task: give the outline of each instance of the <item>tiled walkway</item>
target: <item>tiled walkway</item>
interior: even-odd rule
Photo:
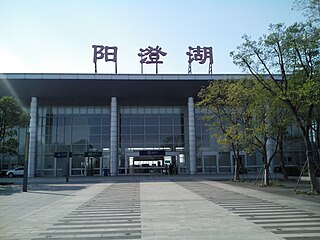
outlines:
[[[181,177],[172,179],[140,177],[126,179],[114,178],[108,181],[98,183],[81,181],[69,183],[57,183],[51,182],[31,185],[28,193],[22,193],[16,185],[8,186],[1,186],[0,205],[0,233],[1,239],[11,240],[16,239],[78,239],[181,239],[247,239],[285,239],[289,240],[302,239],[320,239],[320,204],[302,200],[222,183],[199,178],[195,179]]]

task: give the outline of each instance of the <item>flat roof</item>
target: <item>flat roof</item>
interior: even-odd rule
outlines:
[[[188,97],[196,97],[201,88],[207,86],[210,81],[219,80],[236,80],[252,76],[245,74],[93,74],[71,73],[6,73],[0,75],[0,96],[10,95],[19,99],[23,105],[29,106],[31,97],[37,97],[40,106],[83,106],[110,105],[110,97],[117,97],[119,105],[138,106],[183,106],[187,104]]]

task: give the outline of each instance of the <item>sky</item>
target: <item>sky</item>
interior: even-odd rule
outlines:
[[[118,50],[117,63],[118,73],[124,74],[141,73],[140,57],[138,55],[140,48],[154,47],[158,46],[168,54],[160,59],[164,63],[159,65],[159,74],[183,74],[188,72],[188,58],[186,54],[189,46],[213,47],[213,63],[212,68],[214,74],[224,74],[241,73],[240,69],[234,65],[228,54],[243,42],[242,37],[245,33],[255,39],[267,33],[269,24],[282,22],[288,25],[303,20],[301,13],[291,9],[295,0],[153,0],[4,0],[0,0],[0,73],[94,73],[93,52],[92,45],[116,46]],[[98,73],[114,73],[114,63],[98,59],[97,64]],[[192,65],[192,73],[197,74],[208,74],[208,62],[202,65],[194,61]],[[155,73],[155,64],[144,64],[144,73]]]

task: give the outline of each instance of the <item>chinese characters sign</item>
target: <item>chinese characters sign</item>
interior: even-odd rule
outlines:
[[[97,60],[100,59],[105,59],[105,62],[111,61],[115,62],[115,73],[117,73],[117,47],[112,47],[100,45],[93,45],[92,47],[94,50],[93,62],[95,63],[95,73],[97,73]]]
[[[209,74],[212,74],[212,68],[213,58],[212,47],[202,47],[198,46],[194,48],[194,47],[189,46],[189,51],[185,53],[189,56],[188,63],[188,73],[191,74],[192,72],[191,68],[191,64],[193,61],[197,61],[201,64],[204,64],[208,59],[209,63]],[[141,68],[141,72],[143,75],[143,64],[156,64],[156,74],[158,74],[158,64],[163,64],[161,57],[167,56],[167,53],[163,51],[161,47],[158,46],[154,47],[150,46],[144,49],[142,48],[138,49],[141,51],[137,54],[140,58]],[[95,65],[95,73],[97,73],[97,60],[104,59],[106,63],[110,61],[115,63],[115,73],[117,73],[117,53],[118,49],[117,47],[113,47],[101,45],[93,45],[92,47],[94,50],[93,61]]]
[[[200,46],[198,46],[195,48],[189,46],[189,52],[185,52],[187,53],[185,54],[189,56],[188,64],[189,62],[188,70],[188,74],[192,73],[191,67],[191,63],[194,61],[199,61],[199,64],[204,64],[208,58],[209,62],[209,74],[212,73],[212,66],[213,60],[212,47],[206,47],[200,48]]]
[[[140,48],[140,53],[138,53],[138,56],[141,57],[140,64],[141,62],[141,73],[143,73],[143,63],[150,64],[156,64],[156,74],[158,74],[158,64],[162,64],[164,62],[159,60],[160,58],[160,54],[161,56],[165,56],[168,54],[162,51],[161,52],[161,47],[157,46],[154,48],[150,46],[148,48],[144,49]]]

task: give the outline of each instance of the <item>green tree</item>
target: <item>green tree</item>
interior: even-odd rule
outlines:
[[[0,98],[0,154],[10,154],[12,155],[17,154],[18,141],[17,138],[17,127],[21,127],[25,128],[29,126],[29,114],[23,110],[16,100],[12,97],[4,96]]]
[[[287,126],[290,120],[290,115],[287,108],[267,91],[255,80],[241,80],[234,84],[237,91],[237,99],[246,98],[247,104],[245,111],[243,112],[245,121],[245,148],[246,152],[251,153],[259,152],[262,154],[263,170],[264,170],[263,179],[264,185],[268,186],[270,182],[270,174],[269,172],[271,163],[277,153],[282,140],[281,137],[285,134]],[[272,86],[274,82],[269,82],[270,86]],[[281,165],[284,165],[283,161]]]
[[[211,82],[208,87],[202,89],[199,94],[201,101],[197,104],[202,110],[205,119],[214,131],[219,143],[228,147],[233,152],[235,163],[235,170],[234,181],[239,180],[240,160],[240,151],[244,150],[248,153],[256,153],[258,150],[262,154],[264,174],[264,184],[269,186],[269,172],[270,164],[277,152],[281,137],[284,133],[289,119],[287,109],[278,102],[269,92],[262,88],[258,81],[247,79],[233,81],[219,81]],[[275,144],[271,145],[271,139]]]
[[[208,121],[208,127],[212,129],[216,138],[218,143],[223,145],[232,151],[234,162],[234,181],[240,181],[240,153],[243,149],[244,129],[243,113],[245,110],[247,103],[235,98],[233,94],[235,90],[233,87],[234,81],[230,80],[226,81],[212,81],[206,88],[202,88],[198,95],[201,100],[196,104],[202,111],[204,120]],[[245,101],[245,97],[241,99]]]
[[[287,27],[282,24],[274,24],[270,25],[269,34],[262,37],[257,41],[251,40],[251,38],[245,35],[243,44],[237,47],[236,51],[231,53],[235,64],[250,72],[255,79],[260,83],[262,87],[266,90],[273,96],[285,103],[290,110],[302,134],[304,140],[306,151],[306,159],[308,163],[308,171],[311,182],[311,191],[320,193],[319,184],[315,175],[315,166],[313,160],[312,144],[310,138],[313,120],[315,119],[315,106],[320,102],[320,81],[319,77],[320,71],[320,30],[309,21],[306,23],[296,23],[291,26]],[[272,80],[266,81],[265,74]],[[276,87],[276,92],[270,84],[270,82]]]

